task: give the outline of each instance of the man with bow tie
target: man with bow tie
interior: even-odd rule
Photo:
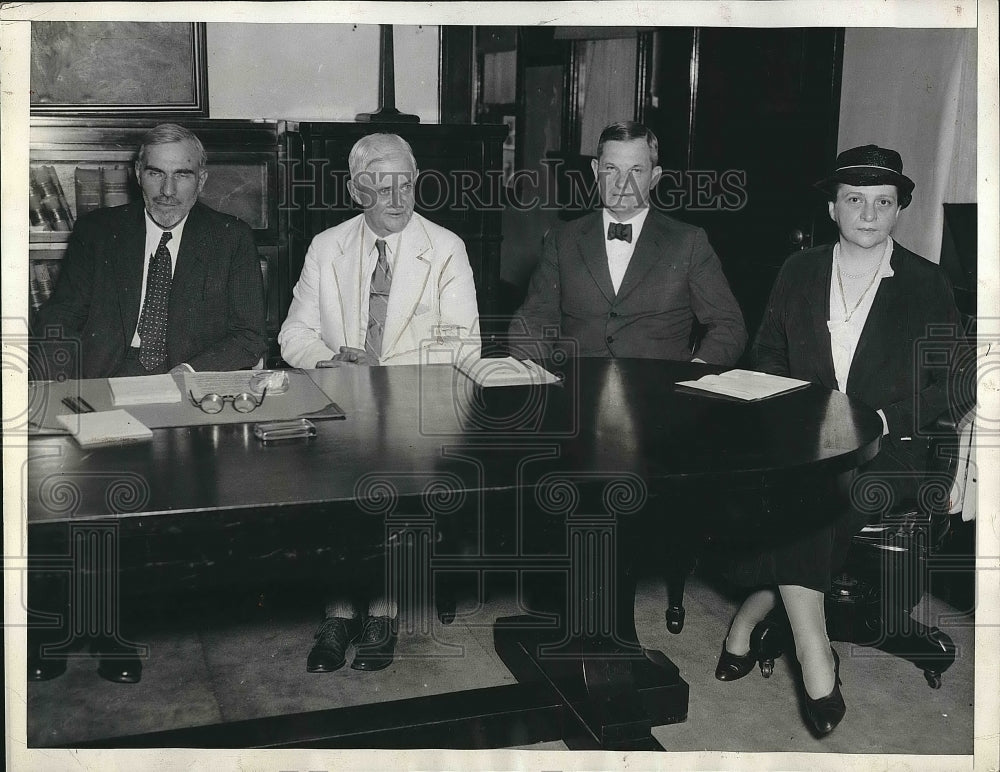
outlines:
[[[657,138],[648,128],[636,122],[619,122],[606,127],[599,138],[597,158],[592,163],[604,209],[566,224],[546,234],[541,260],[532,277],[524,303],[511,324],[512,336],[525,331],[542,346],[543,353],[551,353],[551,347],[571,339],[579,356],[652,358],[689,361],[693,359],[726,366],[735,364],[743,352],[747,336],[742,314],[704,231],[649,209],[650,192],[660,179]],[[692,331],[695,320],[706,330],[695,352],[691,350]]]

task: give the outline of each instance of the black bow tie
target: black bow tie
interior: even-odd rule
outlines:
[[[632,243],[632,225],[628,224],[611,222],[609,224],[607,240],[612,240],[619,239],[628,243]]]

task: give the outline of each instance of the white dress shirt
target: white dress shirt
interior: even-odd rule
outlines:
[[[835,244],[833,250],[833,269],[831,273],[829,332],[834,369],[839,391],[846,393],[849,374],[858,343],[882,279],[895,275],[890,265],[893,248],[893,240],[888,238],[881,260],[876,268],[871,282],[857,301],[853,296],[848,303],[841,293],[841,282],[837,280],[840,267],[840,244]],[[884,411],[877,410],[883,422],[883,434],[889,433]]]
[[[148,279],[148,274],[150,262],[158,247],[164,230],[154,222],[146,210],[145,215],[146,228],[145,247],[145,259],[140,294],[140,310],[139,319],[141,320]],[[187,215],[171,229],[172,236],[166,246],[171,258],[171,276],[175,270],[177,257],[187,216]],[[132,347],[140,348],[141,342],[138,323],[131,342]]]
[[[649,208],[645,207],[630,219],[625,221],[617,221],[612,217],[607,209],[603,209],[603,219],[605,244],[609,270],[614,291],[617,294],[635,249],[645,220],[649,212]],[[627,242],[619,239],[607,240],[608,228],[610,224],[619,222],[632,225],[632,242]]]

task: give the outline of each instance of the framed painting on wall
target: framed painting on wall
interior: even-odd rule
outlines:
[[[73,115],[208,117],[205,23],[98,21],[74,22],[54,21],[31,23],[30,107],[32,115]]]

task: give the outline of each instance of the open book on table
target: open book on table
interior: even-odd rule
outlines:
[[[679,382],[675,385],[746,401],[758,400],[802,388],[810,384],[806,381],[747,370],[735,369],[723,373],[704,376],[696,380]]]
[[[456,363],[455,366],[479,385],[483,387],[529,385],[544,385],[558,383],[559,377],[529,360],[520,361],[511,357],[495,358],[465,359]]]

